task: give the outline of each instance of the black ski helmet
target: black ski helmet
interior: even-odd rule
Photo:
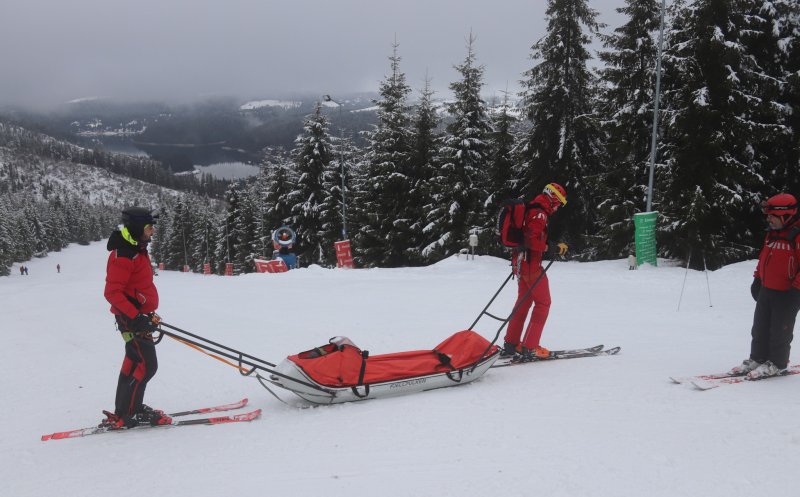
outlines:
[[[133,206],[127,208],[122,211],[122,223],[128,230],[132,237],[138,240],[142,235],[144,231],[144,227],[149,224],[155,224],[159,215],[153,213],[150,209],[137,206]]]

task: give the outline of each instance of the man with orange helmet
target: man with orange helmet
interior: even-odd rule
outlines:
[[[800,308],[800,224],[797,200],[792,194],[780,193],[761,203],[769,228],[761,251],[750,292],[756,301],[753,324],[750,357],[730,371],[735,375],[746,375],[752,379],[778,375],[787,368],[796,317]]]
[[[542,267],[543,254],[548,251],[547,234],[547,224],[550,216],[567,202],[565,189],[557,183],[548,183],[543,192],[535,197],[529,204],[525,216],[523,232],[524,250],[513,252],[512,262],[518,281],[518,296],[515,305],[516,311],[510,319],[504,341],[503,356],[513,356],[517,353],[522,360],[529,360],[535,357],[544,358],[549,357],[549,351],[540,345],[540,338],[549,313],[551,302],[548,279]],[[521,342],[522,329],[532,304],[533,310],[524,337]],[[567,245],[562,243],[558,245],[558,255],[563,257],[567,250]]]

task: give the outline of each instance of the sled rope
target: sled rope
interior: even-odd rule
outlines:
[[[176,341],[223,363],[237,369],[242,373],[246,373],[250,370],[234,363],[224,358],[211,353],[204,350],[198,346],[181,339],[175,336],[171,335],[166,335]]]

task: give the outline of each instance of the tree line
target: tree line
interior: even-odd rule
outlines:
[[[625,257],[633,251],[633,214],[646,209],[660,9],[658,0],[630,0],[620,9],[627,21],[609,34],[601,34],[596,13],[585,0],[548,0],[546,34],[531,47],[531,68],[522,75],[521,93],[490,107],[481,95],[484,73],[475,36],[468,36],[465,58],[455,66],[460,77],[448,85],[454,97],[440,114],[427,79],[413,104],[397,43],[389,56],[389,72],[379,85],[377,124],[359,137],[332,126],[320,103],[304,120],[302,130],[289,154],[265,154],[258,177],[228,186],[222,211],[189,197],[164,202],[153,248],[155,258],[174,270],[186,265],[199,272],[207,262],[219,273],[229,261],[239,273],[254,271],[253,258],[271,255],[271,231],[286,224],[298,232],[296,251],[303,264],[335,265],[333,242],[347,237],[352,243],[358,267],[394,267],[434,263],[466,247],[469,234],[479,235],[479,253],[502,254],[493,237],[494,217],[504,198],[536,196],[548,182],[559,182],[568,191],[568,204],[551,220],[549,238],[569,243],[573,254],[583,260]],[[765,229],[757,201],[780,191],[799,193],[800,132],[800,6],[794,0],[678,0],[668,8],[662,58],[661,110],[656,151],[653,209],[659,211],[658,255],[716,267],[753,256]],[[592,69],[588,46],[595,37],[602,39],[602,69]]]
[[[226,192],[227,211],[211,218],[184,205],[173,210],[174,227],[161,235],[164,260],[213,261],[218,271],[226,261],[235,263],[238,272],[254,271],[252,258],[271,255],[270,231],[287,224],[299,234],[297,252],[306,264],[334,265],[333,241],[343,239],[345,221],[359,267],[393,267],[433,263],[464,248],[471,233],[479,235],[481,253],[500,254],[493,237],[494,218],[501,200],[514,197],[532,198],[549,182],[560,182],[568,191],[568,205],[551,220],[550,238],[568,242],[576,256],[584,260],[625,257],[633,252],[633,214],[646,209],[660,8],[657,0],[628,0],[620,10],[628,20],[607,35],[601,35],[596,13],[585,0],[548,0],[546,35],[531,47],[532,67],[524,73],[518,108],[512,108],[508,94],[499,105],[489,106],[481,96],[484,67],[479,61],[476,38],[470,33],[463,61],[455,66],[461,78],[448,85],[454,96],[444,120],[434,105],[428,79],[413,106],[397,43],[389,57],[389,72],[379,87],[377,124],[363,136],[367,145],[355,148],[344,130],[333,130],[320,106],[305,119],[303,130],[288,158],[265,157],[259,177],[233,186]],[[800,69],[800,8],[796,1],[698,0],[673,2],[666,14],[653,209],[659,211],[658,244],[660,256],[686,260],[694,253],[695,264],[715,267],[754,256],[764,228],[757,201],[780,191],[799,193]],[[592,70],[588,44],[600,36],[602,69]],[[181,247],[173,239],[179,232],[189,248],[176,255],[165,247]]]

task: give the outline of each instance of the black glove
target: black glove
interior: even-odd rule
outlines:
[[[154,321],[153,316],[139,313],[134,319],[130,321],[130,331],[137,334],[145,334],[154,332],[157,328],[158,324]]]
[[[750,288],[751,294],[754,300],[757,301],[762,286],[761,281],[759,278],[754,278]]]

